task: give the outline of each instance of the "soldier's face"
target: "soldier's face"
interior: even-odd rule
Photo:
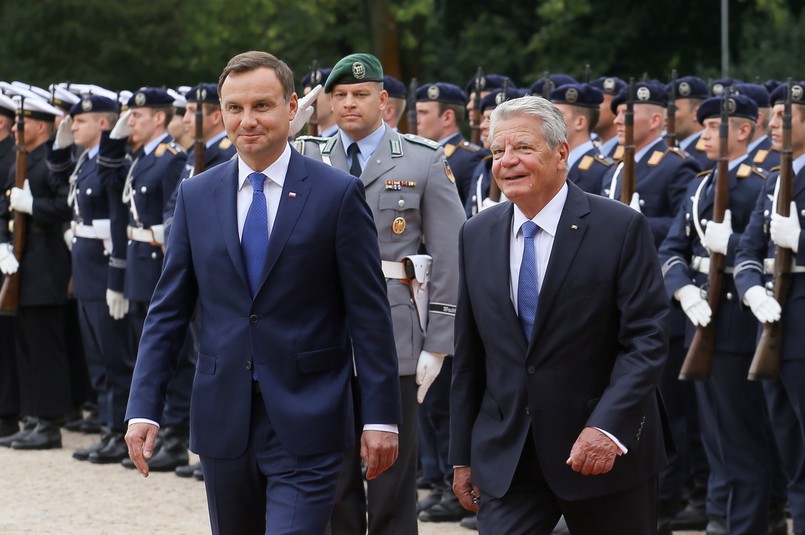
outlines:
[[[82,113],[74,116],[71,130],[74,136],[74,141],[77,146],[85,148],[91,148],[100,143],[102,127],[100,123],[100,116],[95,113]]]
[[[603,102],[599,105],[599,119],[595,129],[596,132],[604,132],[612,126],[615,118],[610,106],[613,96],[605,93]]]
[[[444,137],[444,126],[443,115],[439,115],[439,103],[435,102],[416,102],[417,130],[417,134],[421,136],[434,141],[438,141]]]
[[[805,107],[798,105],[792,105],[792,127],[791,131],[792,143],[792,152],[795,157],[805,153]],[[784,104],[778,104],[773,107],[769,123],[770,136],[775,149],[782,150],[782,145]]]
[[[664,122],[664,116],[662,107],[650,104],[633,105],[634,143],[637,149],[641,148],[658,135]],[[614,121],[617,133],[618,143],[623,145],[625,142],[625,117],[627,106],[624,102],[617,107],[617,114]]]
[[[165,118],[164,113],[156,111],[150,108],[133,108],[127,123],[132,130],[131,137],[132,142],[141,144],[145,144],[152,140],[162,131],[162,127]]]
[[[338,84],[334,86],[331,95],[332,110],[339,128],[343,130],[354,140],[360,140],[372,133],[380,126],[388,95],[378,82],[365,82],[354,84]]]
[[[282,153],[286,146],[290,122],[296,114],[298,103],[295,92],[286,102],[281,82],[273,69],[259,68],[248,72],[229,74],[222,85],[220,94],[223,120],[228,135],[235,145],[240,156],[252,169],[263,170],[276,160]]]
[[[700,101],[691,99],[677,99],[675,102],[676,109],[675,116],[675,126],[677,137],[683,139],[691,135],[700,129],[699,124],[696,120],[696,114]]]
[[[483,144],[485,148],[489,149],[490,143],[491,141],[488,136],[489,134],[489,127],[490,119],[493,109],[486,109],[482,115],[482,121],[480,125],[481,135],[481,139]]]
[[[497,122],[493,134],[490,148],[493,155],[492,171],[500,190],[529,217],[534,217],[541,209],[559,190],[565,181],[567,160],[569,149],[566,141],[551,149],[541,134],[541,121],[532,117],[516,116]]]

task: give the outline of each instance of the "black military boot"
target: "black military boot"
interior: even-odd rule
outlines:
[[[201,470],[201,462],[196,462],[196,463],[178,466],[175,470],[175,474],[179,477],[186,478],[192,478],[196,469]]]
[[[62,419],[58,418],[39,418],[36,427],[29,433],[11,442],[11,448],[19,450],[34,450],[57,449],[62,447],[62,441],[60,425]]]
[[[73,452],[72,457],[77,460],[84,461],[88,460],[91,453],[103,449],[107,444],[111,436],[109,429],[105,427],[101,429],[99,441],[95,443],[87,448],[83,448],[77,449]]]
[[[444,481],[433,481],[430,492],[421,499],[417,501],[416,507],[418,513],[427,509],[439,503],[442,499],[445,492],[451,492]]]
[[[690,491],[686,505],[670,522],[669,526],[672,531],[698,531],[705,530],[708,523],[708,517],[706,511],[706,506],[707,490],[706,485],[694,485]]]
[[[189,457],[188,453],[189,443],[189,432],[188,428],[170,426],[165,428],[162,434],[162,443],[161,448],[159,448],[148,462],[149,470],[157,472],[163,472],[174,471],[177,467],[189,464]]]
[[[88,461],[94,464],[105,464],[118,463],[128,456],[128,451],[123,432],[112,432],[105,446],[99,450],[89,453]]]
[[[17,432],[7,436],[0,438],[0,446],[5,447],[11,447],[12,442],[22,438],[34,431],[38,423],[38,419],[33,417],[23,417],[23,427]]]

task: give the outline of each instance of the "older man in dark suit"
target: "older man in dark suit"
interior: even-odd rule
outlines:
[[[460,238],[460,284],[456,326],[456,352],[453,374],[450,462],[455,465],[454,490],[465,507],[477,511],[480,533],[549,534],[562,513],[573,535],[610,533],[643,535],[656,532],[657,472],[665,460],[661,407],[656,390],[667,351],[668,303],[647,219],[627,206],[582,192],[566,179],[568,150],[565,121],[556,107],[538,96],[507,101],[493,111],[490,132],[495,177],[510,203],[502,203],[475,216],[464,225]]]

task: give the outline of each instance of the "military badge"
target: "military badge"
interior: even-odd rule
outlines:
[[[606,78],[603,83],[604,92],[611,93],[615,90],[616,85],[616,81],[612,78]]]
[[[432,86],[429,86],[427,91],[427,95],[430,100],[435,100],[439,98],[440,92],[439,87],[435,85],[430,85]]]
[[[81,107],[84,112],[90,112],[92,109],[92,101],[89,99],[84,99],[83,101],[82,99]]]
[[[405,231],[406,225],[406,220],[402,217],[398,217],[393,220],[392,225],[392,232],[397,235],[401,234]]]
[[[679,84],[678,91],[679,95],[683,97],[687,97],[689,96],[691,92],[691,88],[689,83],[687,82],[682,82]]]
[[[362,62],[354,62],[352,65],[352,73],[354,77],[359,80],[364,78],[366,74],[366,68]]]
[[[137,106],[141,106],[145,105],[146,101],[146,95],[143,93],[137,93],[135,96],[135,103]]]
[[[576,102],[578,98],[578,90],[572,87],[565,92],[565,99],[567,103],[572,104]]]
[[[802,100],[804,92],[803,89],[804,88],[800,85],[793,85],[791,89],[791,93],[792,99],[798,101]]]
[[[636,95],[638,100],[643,101],[647,101],[649,100],[651,95],[650,93],[650,89],[647,87],[641,87],[637,89]]]
[[[712,92],[714,96],[719,96],[724,93],[724,88],[723,84],[717,83],[712,86]]]
[[[444,161],[445,172],[448,179],[452,184],[455,184],[455,177],[449,164],[447,160]]]
[[[735,113],[737,104],[735,100],[731,98],[730,97],[727,101],[726,106],[727,104],[727,110],[729,114]]]

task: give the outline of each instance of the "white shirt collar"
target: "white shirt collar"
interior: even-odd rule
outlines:
[[[646,154],[657,144],[664,138],[661,134],[653,141],[648,144],[635,154],[635,163],[639,163]]]
[[[747,148],[747,153],[751,153],[757,146],[769,137],[765,135],[750,143]]]
[[[380,126],[373,132],[357,142],[359,149],[361,158],[365,161],[378,147],[385,133],[386,125],[382,120]],[[346,156],[348,147],[355,141],[348,134],[342,130],[339,130],[338,134],[340,135],[343,147]]]
[[[289,164],[291,155],[291,149],[289,144],[286,144],[281,156],[267,168],[261,171],[264,175],[282,188],[283,187]],[[258,170],[251,169],[238,155],[238,191],[240,191],[248,181],[248,175]]]
[[[568,193],[568,187],[566,181],[562,187],[546,206],[531,220],[539,226],[541,230],[555,237],[557,228]],[[514,204],[514,211],[512,233],[516,236],[520,231],[522,224],[528,219],[518,207]]]
[[[592,140],[588,140],[570,151],[568,157],[567,168],[571,169],[579,158],[595,147]]]
[[[148,155],[155,150],[158,145],[169,137],[168,133],[164,135],[154,139],[145,145],[143,149],[144,155]]]

